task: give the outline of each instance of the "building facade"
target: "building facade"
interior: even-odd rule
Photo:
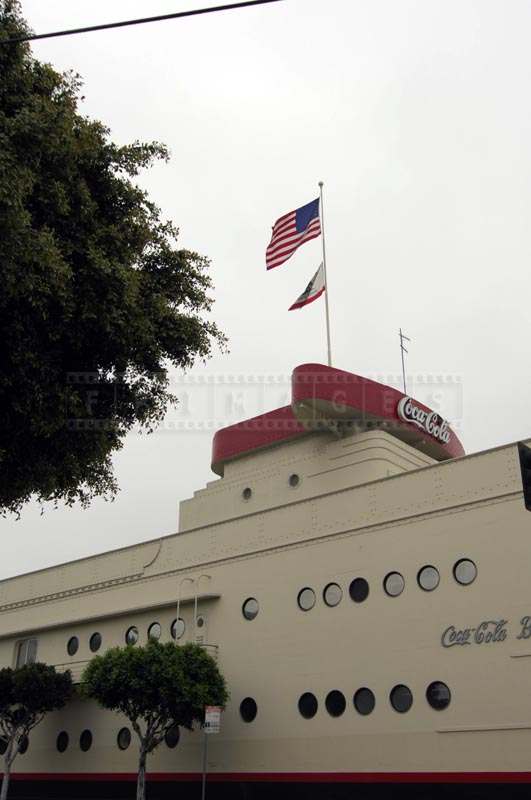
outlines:
[[[523,500],[519,451],[516,443],[466,457],[455,434],[429,409],[380,384],[314,364],[295,369],[292,405],[217,433],[212,464],[219,477],[181,504],[179,533],[0,582],[0,666],[39,660],[70,670],[77,681],[92,655],[115,645],[145,643],[150,635],[163,641],[199,641],[218,661],[231,693],[219,734],[210,736],[208,749],[209,797],[254,798],[277,794],[283,797],[488,797],[510,784],[512,796],[531,795],[531,597],[530,593],[531,519]],[[43,720],[14,764],[14,797],[130,797],[138,759],[135,741],[129,740],[127,720],[80,700]],[[198,796],[203,740],[201,731],[175,731],[149,761],[150,796]]]

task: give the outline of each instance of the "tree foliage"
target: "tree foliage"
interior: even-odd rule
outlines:
[[[124,436],[135,424],[151,429],[162,417],[170,400],[167,366],[189,368],[196,358],[208,358],[213,345],[225,341],[216,325],[203,317],[211,308],[208,258],[176,246],[177,230],[133,180],[139,171],[168,156],[166,148],[157,142],[120,146],[111,140],[108,127],[79,113],[81,79],[72,73],[61,73],[33,58],[26,44],[0,45],[0,394],[0,511],[17,511],[32,495],[42,500],[88,503],[94,495],[112,496],[116,490],[110,455],[121,447]],[[0,40],[22,34],[26,29],[16,0],[0,0]]]
[[[139,765],[137,791],[137,800],[143,800],[145,793],[145,776],[147,756],[157,748],[171,728],[177,726],[192,729],[194,723],[203,721],[205,705],[224,706],[228,698],[225,682],[213,658],[201,646],[194,644],[176,645],[172,643],[162,644],[152,640],[144,647],[129,646],[109,649],[104,655],[93,658],[84,671],[82,681],[84,695],[95,700],[106,709],[121,713],[128,718],[139,740]]]
[[[0,736],[4,758],[4,772],[0,800],[6,800],[12,765],[22,745],[34,727],[39,724],[48,712],[62,708],[71,697],[73,690],[70,672],[57,673],[54,667],[39,663],[24,665],[18,669],[4,668],[0,670]]]

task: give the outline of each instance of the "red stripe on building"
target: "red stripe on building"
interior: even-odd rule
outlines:
[[[322,773],[302,772],[290,773],[228,772],[226,773],[209,773],[207,777],[209,782],[233,782],[302,783],[354,783],[366,784],[370,783],[401,784],[415,783],[452,784],[484,784],[488,783],[511,784],[531,784],[531,772],[384,772],[378,773],[370,772],[342,772]],[[126,782],[136,781],[137,773],[13,773],[10,779],[21,781],[62,781],[85,782],[89,781]],[[151,782],[193,782],[201,780],[201,773],[148,773],[147,780]]]

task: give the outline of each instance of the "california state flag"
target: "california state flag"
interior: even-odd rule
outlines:
[[[323,262],[321,264],[304,291],[290,307],[289,310],[293,310],[298,309],[314,301],[323,294],[326,288],[325,284],[324,267]]]

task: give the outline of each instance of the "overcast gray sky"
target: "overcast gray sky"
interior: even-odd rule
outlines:
[[[531,436],[530,307],[531,110],[529,101],[531,4],[524,0],[287,0],[268,6],[34,43],[34,55],[61,70],[74,69],[85,78],[83,112],[105,122],[118,142],[157,139],[168,144],[173,158],[142,176],[140,182],[181,230],[181,244],[211,257],[215,289],[214,317],[230,338],[230,351],[193,370],[190,384],[175,374],[175,391],[185,401],[152,436],[130,435],[115,462],[121,491],[115,503],[95,502],[89,510],[27,507],[19,521],[4,520],[0,578],[176,531],[179,503],[214,477],[210,471],[211,427],[288,403],[286,380],[295,364],[326,359],[322,300],[298,312],[286,312],[320,263],[320,239],[307,243],[283,266],[266,274],[264,254],[274,219],[317,196],[317,181],[324,180],[328,267],[334,366],[391,383],[399,378],[398,326],[412,338],[408,363],[413,395],[429,401],[456,424],[468,453]],[[22,0],[26,18],[38,32],[200,7],[206,0]],[[252,380],[264,376],[266,389],[261,395]]]

